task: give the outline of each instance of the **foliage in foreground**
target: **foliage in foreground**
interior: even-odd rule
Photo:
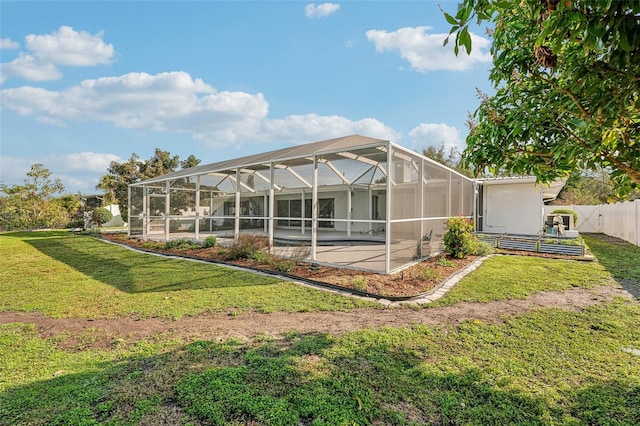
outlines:
[[[63,351],[55,346],[67,342],[65,334],[44,341],[30,325],[11,324],[0,326],[0,357],[4,363],[4,372],[0,379],[0,416],[4,424],[20,424],[36,419],[47,424],[186,424],[193,421],[209,424],[331,425],[338,424],[603,424],[636,425],[640,420],[640,356],[635,351],[640,350],[640,305],[634,302],[618,301],[578,312],[545,309],[492,325],[470,320],[454,328],[436,328],[419,325],[409,329],[362,330],[341,336],[289,334],[281,340],[264,336],[251,344],[233,340],[220,342],[202,341],[182,343],[161,335],[129,346],[118,344],[115,339],[113,348]]]
[[[207,312],[258,310],[262,312],[286,311],[345,310],[360,306],[379,306],[374,304],[280,281],[274,278],[211,264],[164,258],[136,252],[86,236],[59,231],[0,234],[0,311],[38,311],[53,317],[85,317],[94,318],[117,317],[129,315],[177,318]]]
[[[445,247],[445,251],[453,257],[456,258],[463,258],[469,255],[475,254],[478,249],[478,241],[473,232],[473,223],[469,218],[456,217],[452,217],[446,220],[446,232],[443,238],[443,242]]]
[[[455,16],[444,14],[455,37],[455,52],[462,46],[469,53],[473,47],[468,25],[474,21],[492,24],[491,47],[493,62],[490,78],[496,90],[493,96],[480,95],[482,102],[470,123],[470,131],[463,159],[481,171],[485,169],[516,174],[535,174],[540,180],[547,181],[566,176],[573,170],[601,167],[613,169],[612,178],[619,187],[629,189],[631,184],[640,185],[640,157],[638,153],[640,91],[638,87],[640,72],[640,35],[638,19],[640,4],[637,0],[576,0],[568,1],[546,0],[524,0],[516,7],[510,2],[478,0],[461,0]]]

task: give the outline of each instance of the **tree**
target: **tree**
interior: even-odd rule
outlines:
[[[463,157],[464,164],[472,164],[476,171],[502,169],[508,173],[533,174],[542,182],[568,176],[574,170],[600,167],[612,169],[611,178],[618,187],[628,190],[640,183],[640,2],[633,0],[524,0],[516,7],[510,2],[487,0],[462,0],[455,16],[445,13],[446,20],[452,25],[450,36],[455,35],[454,48],[457,54],[461,46],[469,53],[473,47],[468,26],[473,22],[493,22],[491,51],[493,62],[490,78],[497,92],[491,96],[480,94],[481,104],[475,112]]]
[[[154,156],[142,162],[137,154],[132,153],[130,159],[121,163],[114,161],[111,162],[106,174],[100,178],[97,188],[105,191],[106,197],[111,202],[116,202],[119,206],[120,211],[123,219],[127,221],[128,207],[128,186],[139,181],[159,176],[175,171],[179,166],[186,167],[193,167],[201,162],[194,155],[190,155],[185,161],[180,162],[178,155],[171,156],[169,152],[155,148]]]
[[[180,167],[183,169],[194,167],[200,164],[201,160],[197,158],[192,154],[185,160],[181,161],[180,162]]]
[[[580,205],[593,205],[632,200],[640,197],[640,190],[636,190],[631,192],[624,197],[618,195],[609,175],[609,171],[602,169],[597,169],[592,171],[575,171],[571,173],[566,182],[558,197],[552,204],[561,205],[567,205],[571,204]]]
[[[451,146],[448,151],[442,143],[438,148],[431,146],[424,148],[422,154],[426,157],[446,166],[466,176],[472,176],[473,171],[463,165],[462,162],[459,150],[455,146]]]
[[[91,222],[99,227],[106,223],[107,223],[113,219],[113,215],[110,210],[103,207],[99,207],[92,212],[91,217]]]
[[[128,185],[137,182],[143,178],[140,169],[142,164],[136,154],[132,153],[130,159],[121,163],[114,161],[111,162],[106,175],[101,177],[98,183],[97,188],[105,191],[109,198],[116,201],[119,207],[123,219],[126,220],[128,209]]]
[[[64,187],[59,179],[51,180],[51,171],[39,163],[31,166],[23,185],[16,185],[10,186],[0,185],[0,192],[6,194],[0,198],[0,228],[5,229],[18,229],[56,227],[63,226],[69,218],[62,204],[54,197],[64,192]]]

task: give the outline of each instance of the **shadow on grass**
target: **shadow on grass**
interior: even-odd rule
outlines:
[[[544,424],[554,423],[599,424],[637,424],[640,419],[640,387],[631,387],[615,381],[603,382],[592,386],[561,391],[560,404],[549,406],[545,400],[498,388],[481,369],[472,368],[457,372],[427,372],[424,361],[414,354],[383,343],[368,345],[363,349],[338,345],[327,335],[291,335],[283,341],[271,341],[252,345],[230,342],[198,341],[158,355],[138,355],[94,366],[92,372],[68,374],[24,386],[14,387],[0,393],[0,417],[5,425],[20,424],[36,418],[44,424],[86,424],[109,423],[179,424],[190,421],[207,424],[270,424],[287,425],[310,424]]]
[[[89,236],[82,236],[60,231],[25,233],[9,234],[21,239],[45,255],[65,264],[84,274],[127,293],[137,293],[252,286],[273,284],[280,281],[274,278],[215,265],[165,258],[131,251],[115,245],[107,244]]]
[[[582,234],[589,248],[598,260],[612,275],[620,285],[637,299],[640,299],[640,248],[620,239],[602,234]]]

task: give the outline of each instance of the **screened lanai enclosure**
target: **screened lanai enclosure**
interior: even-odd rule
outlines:
[[[164,241],[179,238],[203,239],[214,234],[222,244],[234,240],[242,233],[258,234],[268,239],[272,254],[300,258],[316,263],[383,273],[392,273],[441,251],[445,220],[452,216],[471,217],[475,198],[473,181],[446,167],[390,141],[352,135],[190,168],[133,184],[129,188],[129,232],[131,237]]]

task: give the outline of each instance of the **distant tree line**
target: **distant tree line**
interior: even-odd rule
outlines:
[[[54,179],[50,170],[42,164],[33,164],[27,173],[23,184],[13,185],[0,184],[0,230],[40,229],[49,228],[84,227],[84,214],[87,209],[82,194],[67,194],[60,179]],[[122,162],[111,162],[106,174],[100,178],[97,188],[105,192],[103,204],[118,204],[124,221],[128,210],[128,185],[136,182],[165,174],[181,168],[193,167],[201,162],[192,154],[185,161],[180,161],[177,155],[172,156],[169,152],[156,149],[154,155],[143,162],[134,152],[129,160]],[[105,222],[103,212],[99,217],[91,221],[99,225]]]

